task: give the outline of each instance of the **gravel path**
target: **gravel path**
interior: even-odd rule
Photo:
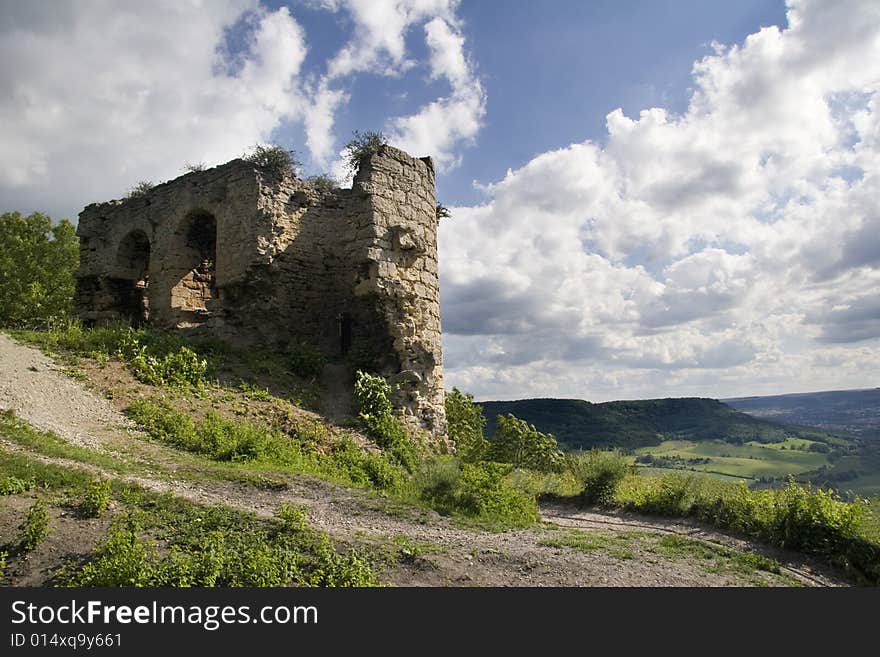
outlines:
[[[684,521],[610,514],[553,506],[542,508],[545,524],[524,530],[493,533],[463,528],[433,512],[397,505],[368,493],[301,476],[288,476],[285,490],[265,490],[243,483],[203,478],[197,482],[187,478],[174,450],[135,438],[130,423],[103,398],[86,389],[82,383],[64,375],[52,361],[33,348],[22,346],[0,333],[0,408],[10,409],[37,428],[53,432],[75,444],[103,451],[115,451],[114,446],[127,446],[137,452],[136,461],[155,464],[155,473],[121,476],[92,465],[37,454],[8,441],[0,440],[0,449],[27,453],[31,458],[127,480],[157,492],[170,492],[195,502],[227,505],[268,517],[285,501],[306,506],[310,522],[343,543],[387,544],[392,537],[401,535],[428,548],[409,564],[397,564],[383,574],[386,580],[399,585],[580,586],[720,586],[743,585],[743,579],[730,572],[713,572],[689,560],[663,559],[634,544],[635,557],[623,557],[601,549],[584,551],[544,544],[572,529],[611,535],[622,532],[675,533],[738,550],[763,552],[785,564],[784,573],[806,585],[839,585],[845,582],[798,555],[771,553],[765,547]],[[786,582],[776,575],[763,574],[770,585]]]
[[[52,432],[74,444],[94,449],[99,447],[100,442],[97,437],[111,427],[125,425],[128,420],[112,408],[109,402],[89,391],[81,384],[62,373],[57,365],[49,358],[37,350],[17,344],[7,335],[0,333],[0,409],[15,411],[17,415],[39,429]]]

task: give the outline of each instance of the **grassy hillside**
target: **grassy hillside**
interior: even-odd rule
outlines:
[[[793,435],[825,442],[826,437],[821,432],[793,431],[772,422],[752,417],[716,400],[700,398],[669,398],[665,399],[608,402],[596,404],[581,400],[561,399],[535,399],[512,401],[492,401],[480,403],[488,420],[485,431],[487,436],[493,436],[497,416],[511,413],[535,425],[540,431],[554,434],[567,449],[589,449],[593,447],[620,447],[632,449],[660,444],[665,440],[689,440],[694,441],[717,440],[738,444],[754,441],[761,443],[780,442]]]

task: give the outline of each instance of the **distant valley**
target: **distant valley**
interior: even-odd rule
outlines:
[[[790,475],[804,481],[867,495],[880,492],[880,390],[859,390],[767,397],[752,397],[721,401],[702,398],[676,398],[595,403],[570,399],[537,399],[479,402],[487,419],[486,437],[494,435],[496,416],[510,413],[535,425],[538,430],[555,435],[564,450],[622,448],[646,471],[692,470],[726,478],[746,479],[757,485],[779,485]]]
[[[880,388],[819,392],[757,397],[730,398],[721,401],[738,410],[753,416],[786,424],[819,428],[834,432],[841,432],[871,440],[880,440]]]

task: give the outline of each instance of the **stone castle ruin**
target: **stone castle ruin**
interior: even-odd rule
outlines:
[[[332,361],[373,370],[387,376],[395,387],[396,403],[408,425],[441,437],[446,434],[440,327],[434,172],[431,158],[417,159],[386,145],[379,152],[363,157],[351,189],[329,189],[237,159],[206,171],[193,172],[155,187],[142,196],[86,206],[79,216],[81,263],[77,274],[76,313],[88,324],[124,322],[217,337],[241,345],[256,344],[283,349],[302,342],[318,349]]]

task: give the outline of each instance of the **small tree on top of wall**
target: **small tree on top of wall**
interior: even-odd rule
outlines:
[[[296,158],[296,154],[294,150],[289,150],[277,145],[256,144],[250,152],[243,155],[242,159],[270,172],[280,176],[289,171],[295,175],[297,169],[302,163]]]
[[[362,132],[355,129],[352,139],[345,145],[346,153],[346,162],[349,169],[352,173],[356,172],[363,157],[377,153],[387,144],[387,138],[382,132],[368,131]]]

